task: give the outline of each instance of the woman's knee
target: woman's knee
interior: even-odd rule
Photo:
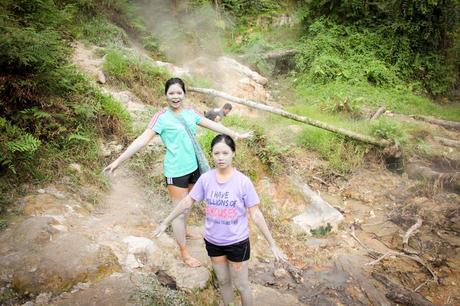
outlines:
[[[227,263],[213,263],[213,268],[215,272],[217,279],[220,285],[223,286],[227,285],[231,283],[231,277],[228,265]]]

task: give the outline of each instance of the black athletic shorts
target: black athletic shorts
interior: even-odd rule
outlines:
[[[250,257],[250,245],[249,238],[244,240],[237,243],[225,246],[221,246],[215,245],[211,243],[204,239],[208,256],[213,257],[223,256],[225,255],[229,261],[236,262],[242,262],[248,260]]]
[[[168,185],[172,185],[183,188],[188,188],[189,184],[195,184],[200,176],[200,172],[198,168],[196,170],[191,173],[178,177],[174,177],[168,178],[170,177],[165,177],[167,186]]]

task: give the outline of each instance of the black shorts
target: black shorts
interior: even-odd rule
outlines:
[[[211,243],[204,239],[208,256],[213,257],[223,256],[225,255],[229,261],[236,262],[242,262],[248,260],[250,257],[250,245],[249,238],[244,240],[237,243],[225,246],[221,246],[215,245]]]
[[[198,168],[196,170],[191,173],[178,177],[174,177],[168,178],[170,177],[165,177],[166,183],[168,185],[173,185],[182,188],[188,188],[189,184],[195,184],[200,176],[200,172]]]

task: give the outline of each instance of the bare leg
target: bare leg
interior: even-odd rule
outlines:
[[[192,231],[186,230],[186,237],[187,239],[196,240],[201,239],[204,237],[200,234],[196,234],[191,232]],[[188,194],[191,191],[194,185],[195,184],[189,184],[188,187]],[[188,212],[185,217],[185,218],[186,223],[190,214],[190,212]]]
[[[229,266],[226,256],[220,256],[216,257],[210,257],[215,272],[222,292],[224,303],[226,306],[233,302],[233,292],[232,283],[230,275]]]
[[[240,294],[242,301],[242,306],[252,306],[253,304],[252,292],[249,284],[248,273],[248,261],[240,262],[233,262],[229,261],[230,272],[231,278]]]
[[[191,256],[186,245],[186,226],[187,220],[185,214],[182,214],[172,221],[173,233],[178,244],[180,248],[181,253],[184,263],[191,267],[197,267],[201,265],[199,261]],[[173,205],[177,205],[188,193],[188,188],[182,188],[172,185],[168,185],[168,191],[170,195]]]

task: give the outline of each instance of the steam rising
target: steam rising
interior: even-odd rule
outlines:
[[[190,61],[200,56],[204,56],[214,58],[222,54],[224,41],[223,36],[223,32],[229,21],[224,22],[222,17],[209,5],[204,5],[198,8],[190,9],[186,1],[145,0],[138,2],[141,8],[141,12],[149,29],[160,43],[161,50],[168,58],[168,60],[180,65]]]

